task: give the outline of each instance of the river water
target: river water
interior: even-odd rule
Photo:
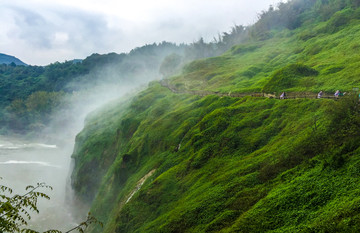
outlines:
[[[51,229],[55,229],[65,231],[77,225],[82,217],[84,221],[86,216],[75,216],[75,213],[82,213],[82,207],[78,207],[73,200],[69,181],[70,177],[70,172],[71,156],[73,145],[68,145],[64,147],[54,144],[21,140],[13,138],[0,137],[0,170],[1,184],[13,188],[14,193],[21,194],[26,193],[25,188],[28,185],[34,185],[43,182],[53,187],[53,190],[47,189],[39,189],[50,196],[50,200],[41,199],[38,204],[40,213],[31,213],[32,218],[29,222],[29,228],[39,231],[45,231]]]
[[[85,94],[75,93],[68,108],[60,109],[58,113],[54,114],[52,122],[42,132],[38,132],[45,140],[27,140],[5,137],[0,135],[0,177],[2,177],[0,184],[14,188],[14,193],[21,194],[26,193],[25,187],[29,185],[34,185],[43,182],[53,187],[53,190],[40,190],[50,196],[51,200],[40,200],[38,205],[40,213],[32,213],[28,228],[42,232],[51,229],[56,229],[65,232],[86,219],[89,207],[73,199],[73,194],[70,185],[70,177],[72,169],[71,162],[71,155],[73,151],[76,134],[81,131],[84,125],[84,120],[87,114],[97,109],[104,104],[114,100],[119,101],[121,97],[127,96],[131,96],[146,87],[146,83],[151,80],[141,80],[138,78],[131,81],[115,85],[105,83],[102,85],[97,84],[95,88]]]

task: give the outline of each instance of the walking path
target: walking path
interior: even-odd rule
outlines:
[[[230,93],[232,92],[227,93],[215,92],[209,91],[182,90],[177,89],[174,85],[172,85],[167,81],[169,80],[161,80],[160,83],[162,86],[167,88],[174,93],[181,94],[188,94],[202,96],[202,97],[210,95],[227,96],[240,98],[239,97],[253,96],[251,97],[260,97],[275,98],[279,99],[281,97],[274,95],[276,94],[271,94],[259,92],[245,93]],[[311,93],[291,92],[292,93],[287,93],[286,99],[295,99],[300,98],[315,99],[317,98],[317,94]],[[330,99],[337,99],[336,97],[332,95],[328,95],[324,94],[321,98]]]

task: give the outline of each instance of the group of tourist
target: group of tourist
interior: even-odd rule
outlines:
[[[343,93],[338,90],[334,93],[335,98],[339,98],[339,97],[344,95],[346,92]],[[286,99],[287,97],[286,92],[282,92],[282,93],[279,98],[282,99]],[[324,93],[322,92],[324,91],[320,91],[317,95],[318,100],[319,99],[322,98]]]
[[[337,98],[341,97],[339,96],[344,96],[344,95],[346,92],[343,93],[338,90],[334,93],[334,97]],[[323,94],[323,91],[320,91],[317,96],[317,98],[322,98]]]

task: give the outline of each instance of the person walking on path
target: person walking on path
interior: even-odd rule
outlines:
[[[318,99],[322,98],[323,94],[323,91],[320,91],[317,96]]]
[[[282,92],[281,96],[280,94],[280,99],[286,99],[286,93],[284,92]]]

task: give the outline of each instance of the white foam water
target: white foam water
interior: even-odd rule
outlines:
[[[57,145],[46,144],[38,143],[31,143],[29,144],[14,144],[0,145],[0,150],[10,150],[27,149],[56,149],[58,148]]]
[[[39,161],[22,161],[12,160],[8,160],[10,161],[0,162],[0,165],[5,165],[12,164],[16,165],[17,164],[22,164],[20,165],[26,164],[37,165],[51,167],[57,168],[61,168],[61,166],[53,165],[47,162]]]
[[[25,188],[29,185],[35,185],[40,182],[52,186],[53,190],[47,189],[38,190],[50,196],[50,200],[39,199],[38,205],[40,213],[32,213],[30,222],[28,222],[32,229],[42,232],[51,229],[57,229],[63,231],[70,229],[74,226],[75,221],[73,217],[73,204],[68,200],[72,198],[68,186],[69,182],[70,156],[72,151],[69,148],[73,147],[71,145],[66,148],[59,147],[55,144],[47,143],[23,141],[19,139],[9,139],[0,136],[0,178],[0,184],[12,188],[15,193],[20,195],[26,193]]]

